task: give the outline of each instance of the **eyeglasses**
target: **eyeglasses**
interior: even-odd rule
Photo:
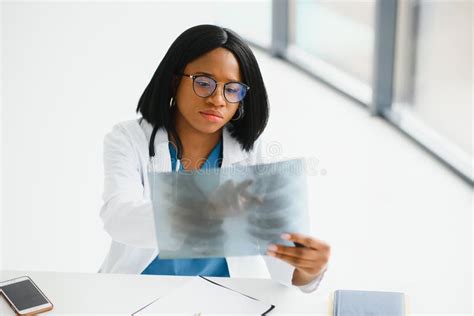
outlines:
[[[180,75],[191,78],[193,81],[193,90],[196,95],[200,97],[205,98],[211,96],[215,91],[217,87],[217,81],[210,77],[202,74],[192,75],[181,73]],[[238,82],[226,82],[223,87],[223,93],[226,100],[230,103],[238,103],[244,99],[250,87],[242,83]]]

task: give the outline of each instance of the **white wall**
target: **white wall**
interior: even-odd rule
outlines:
[[[3,178],[3,210],[2,243],[4,269],[11,269],[73,271],[97,271],[109,244],[109,239],[103,231],[99,215],[103,180],[102,151],[103,136],[117,122],[135,117],[137,101],[171,42],[185,29],[195,24],[214,22],[200,3],[167,3],[4,3],[2,19],[3,35],[3,49],[2,76],[4,83],[2,131],[4,135]]]
[[[3,108],[3,41],[0,41],[0,72],[2,75],[0,78],[0,270],[2,270],[3,264],[3,257],[2,253],[3,253],[2,238],[3,232],[2,234],[2,230],[3,198],[3,150],[2,152],[3,146],[3,120],[2,116]],[[0,3],[0,17],[4,16],[3,15],[3,7]],[[0,34],[3,34],[3,23],[0,23]]]
[[[102,138],[117,121],[133,118],[138,99],[173,39],[189,26],[213,20],[208,5],[164,3],[101,3],[42,4],[4,3],[2,18],[2,79],[3,83],[2,144],[2,215],[1,232],[4,269],[75,271],[91,272],[97,270],[107,250],[109,238],[103,231],[99,216],[102,188]],[[384,122],[288,65],[256,51],[271,101],[271,119],[266,133],[268,139],[278,141],[284,156],[312,156],[319,159],[318,170],[326,173],[309,179],[310,206],[314,236],[331,242],[333,252],[329,269],[321,288],[344,288],[404,291],[411,299],[412,312],[467,312],[471,307],[472,286],[467,280],[472,279],[472,189],[418,146]]]

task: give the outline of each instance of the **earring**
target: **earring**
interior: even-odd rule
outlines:
[[[175,97],[171,97],[169,104],[170,108],[171,108],[175,105],[174,98]]]
[[[232,119],[232,121],[237,121],[243,118],[244,114],[244,108],[243,103],[242,101],[238,108],[238,115],[237,117]]]

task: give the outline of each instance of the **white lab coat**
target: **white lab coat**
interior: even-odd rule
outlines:
[[[140,274],[152,261],[160,253],[155,236],[155,231],[149,184],[147,177],[147,168],[149,161],[148,146],[153,127],[145,120],[136,119],[120,123],[113,127],[112,131],[105,136],[104,143],[104,173],[105,177],[103,198],[104,203],[100,213],[106,231],[112,238],[111,247],[100,269],[101,273],[117,273]],[[279,282],[290,286],[294,269],[291,265],[269,256],[249,256],[245,257],[226,257],[229,271],[231,277],[246,277],[265,278],[270,276]],[[223,154],[222,167],[227,167],[233,165],[252,165],[265,162],[263,150],[261,141],[257,141],[253,150],[248,152],[242,150],[239,143],[232,137],[225,127],[223,137]],[[171,170],[171,161],[168,144],[168,136],[166,130],[160,129],[156,135],[154,144],[155,148],[155,170],[166,172]],[[300,287],[303,292],[313,292],[317,287],[321,278],[317,278],[314,282]]]

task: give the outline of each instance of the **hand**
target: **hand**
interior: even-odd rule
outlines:
[[[293,285],[304,285],[309,283],[318,277],[326,267],[330,256],[330,246],[325,242],[309,236],[301,234],[294,233],[292,234],[282,234],[282,239],[288,240],[297,243],[297,247],[291,247],[280,245],[269,245],[267,254],[280,259],[295,267],[292,281]]]
[[[222,216],[233,216],[247,210],[250,206],[263,203],[263,198],[250,192],[249,191],[249,187],[253,184],[253,180],[248,179],[238,183],[232,180],[228,180],[218,187],[209,197],[209,206],[213,211],[215,215]]]

